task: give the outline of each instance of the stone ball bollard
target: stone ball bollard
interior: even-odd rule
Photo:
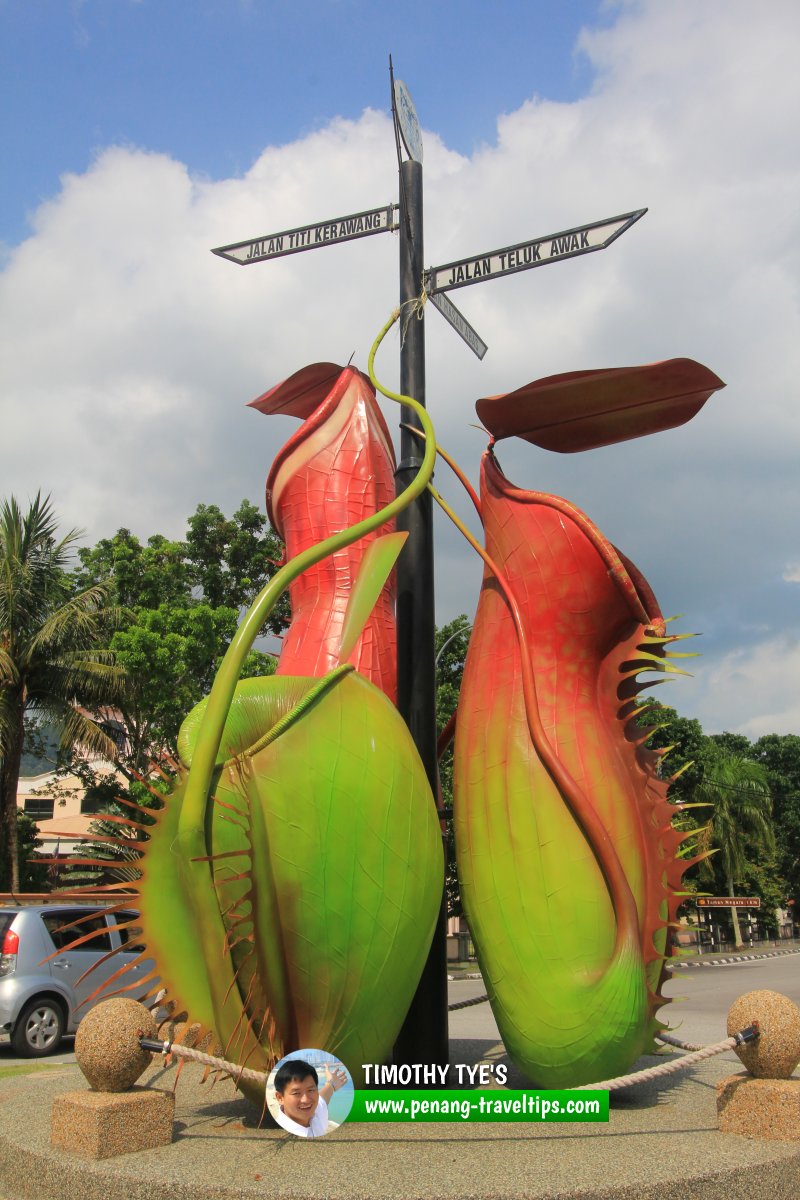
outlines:
[[[157,1039],[157,1027],[153,1014],[139,1002],[124,998],[112,998],[98,1004],[87,1013],[78,1026],[74,1049],[77,1063],[89,1084],[95,1091],[117,1093],[129,1090],[152,1062],[151,1053],[142,1049],[139,1037]]]
[[[789,1079],[800,1062],[800,1010],[792,1000],[780,993],[769,990],[754,990],[739,997],[730,1008],[727,1021],[727,1033],[731,1036],[757,1021],[761,1034],[755,1040],[735,1048],[735,1052],[747,1070],[756,1078]]]

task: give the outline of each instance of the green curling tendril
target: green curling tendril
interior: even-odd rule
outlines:
[[[207,860],[207,800],[212,788],[218,750],[244,661],[258,633],[283,593],[305,570],[388,522],[420,496],[432,477],[436,455],[435,432],[426,409],[413,398],[390,391],[377,380],[374,371],[375,355],[383,340],[400,315],[399,309],[392,314],[375,339],[368,358],[368,375],[374,387],[389,399],[413,410],[417,415],[425,435],[424,455],[418,472],[405,491],[379,511],[348,528],[303,551],[279,570],[256,597],[233,638],[214,679],[198,734],[187,779],[178,825],[177,840],[180,845],[179,865],[195,906],[199,936],[208,962],[219,963],[219,968],[209,972],[208,985],[213,1008],[220,1016],[227,1007],[231,993],[232,967],[227,955],[220,964],[220,949],[225,943],[225,929],[217,904],[210,864]]]

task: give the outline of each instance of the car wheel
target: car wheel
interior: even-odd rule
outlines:
[[[48,999],[30,1001],[22,1011],[12,1033],[11,1044],[19,1057],[42,1057],[56,1050],[63,1036],[65,1024],[64,1012],[58,1002]]]

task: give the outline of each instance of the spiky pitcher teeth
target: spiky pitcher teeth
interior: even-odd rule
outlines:
[[[208,872],[204,882],[176,863],[172,852],[182,789],[169,798],[144,862],[139,891],[148,950],[163,964],[169,995],[205,1028],[214,1029],[226,1058],[264,1070],[283,1052],[303,1046],[330,1047],[358,1076],[361,1063],[381,1061],[390,1051],[421,973],[438,911],[442,884],[441,838],[426,776],[403,721],[384,695],[346,665],[321,679],[277,678],[242,680],[230,709],[216,765],[213,795],[208,814],[208,853],[191,861],[194,870]],[[196,937],[193,910],[197,886],[213,887],[223,931],[212,953]],[[183,763],[189,766],[207,702],[203,700],[184,722],[179,743]],[[222,996],[214,997],[207,981],[213,971],[226,978]],[[160,914],[166,900],[176,920],[166,924]]]
[[[643,577],[576,507],[558,498],[511,487],[490,451],[482,469],[482,507],[488,554],[503,574],[507,594],[487,568],[464,674],[456,738],[455,827],[463,900],[500,1030],[510,1055],[538,1086],[569,1086],[623,1073],[652,1040],[668,925],[678,904],[672,892],[686,863],[673,867],[681,837],[671,826],[672,807],[655,769],[660,757],[631,728],[639,672],[676,670],[664,660],[665,622]]]
[[[374,376],[375,353],[400,314],[396,309],[379,333],[368,356],[371,385],[416,414],[427,439],[419,469],[403,492],[384,507],[297,553],[262,587],[231,641],[205,701],[188,769],[170,796],[148,843],[139,888],[147,948],[164,967],[169,997],[222,1043],[226,1057],[258,1067],[288,1041],[327,1047],[350,1064],[357,1080],[361,1064],[385,1058],[406,1014],[425,960],[441,903],[444,873],[441,836],[426,772],[406,726],[388,697],[345,664],[322,678],[241,679],[247,653],[287,586],[338,550],[385,528],[428,487],[435,462],[435,433],[426,410],[414,398],[389,391]],[[336,652],[349,659],[402,545],[404,534],[373,541],[347,607]],[[330,363],[295,377],[265,401],[270,412],[287,398],[303,408],[328,379]],[[256,711],[256,740],[242,734],[253,730],[252,707],[237,703],[251,688]],[[246,980],[247,964],[256,958],[257,968]],[[220,893],[234,883],[233,895]]]

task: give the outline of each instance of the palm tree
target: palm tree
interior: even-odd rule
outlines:
[[[748,863],[761,854],[774,851],[775,840],[772,822],[772,805],[767,772],[763,765],[736,753],[721,751],[706,761],[702,780],[694,791],[694,802],[709,806],[713,813],[705,831],[707,842],[718,849],[720,865],[729,895],[735,896],[734,883],[742,878]],[[731,908],[736,947],[743,945],[737,910]]]
[[[0,842],[0,871],[16,891],[20,885],[17,846],[17,795],[26,711],[35,711],[62,727],[61,745],[65,749],[78,745],[89,752],[112,757],[115,749],[112,739],[78,705],[95,713],[101,705],[114,702],[125,675],[114,665],[111,652],[100,648],[104,629],[108,629],[107,588],[97,584],[74,595],[65,568],[80,531],[72,530],[57,541],[58,523],[48,499],[38,494],[25,514],[13,497],[0,506],[0,818],[4,835]]]

